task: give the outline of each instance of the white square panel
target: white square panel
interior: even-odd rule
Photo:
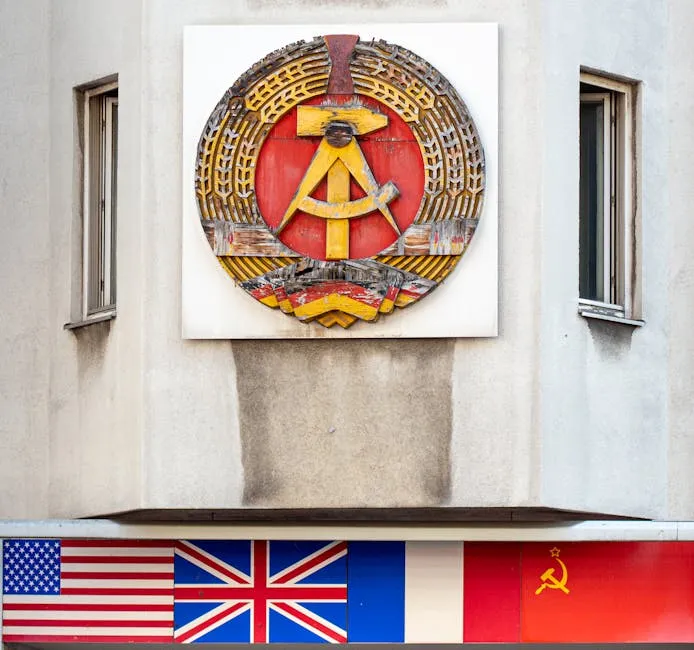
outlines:
[[[489,337],[497,335],[498,292],[498,32],[496,24],[478,23],[445,24],[262,25],[186,27],[184,39],[183,139],[182,334],[188,339],[459,337]],[[271,52],[292,42],[329,34],[358,34],[362,40],[381,39],[407,48],[433,65],[448,79],[467,105],[481,138],[484,150],[486,175],[484,205],[479,224],[470,245],[452,273],[431,293],[412,305],[382,317],[376,322],[357,322],[346,330],[338,326],[326,328],[317,323],[305,323],[261,304],[236,285],[217,262],[200,225],[194,186],[196,149],[204,126],[222,95],[248,68]]]

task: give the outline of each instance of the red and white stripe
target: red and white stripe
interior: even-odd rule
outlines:
[[[4,595],[2,604],[3,614],[3,642],[143,642],[171,642],[173,638],[173,543],[169,541],[85,540],[62,540],[61,545],[61,594],[46,596],[24,595]]]

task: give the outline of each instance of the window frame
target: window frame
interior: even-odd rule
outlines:
[[[77,126],[82,150],[81,165],[79,172],[81,210],[80,215],[81,240],[80,247],[79,295],[75,295],[75,311],[78,318],[65,325],[66,330],[110,319],[116,317],[116,260],[118,137],[118,81],[116,76],[76,88]],[[93,111],[95,106],[99,112],[98,125],[99,133],[94,135]],[[98,183],[98,214],[92,204],[95,183]],[[99,229],[98,243],[95,247],[92,229],[97,221]],[[98,141],[98,151],[94,152],[93,135]],[[99,282],[99,288],[94,292],[94,282]],[[94,266],[95,256],[99,258]]]
[[[603,102],[603,141],[606,145],[603,154],[603,234],[602,257],[603,262],[602,285],[603,300],[595,300],[579,295],[579,313],[584,316],[618,321],[634,325],[644,324],[641,319],[639,258],[637,245],[640,233],[638,190],[638,135],[638,82],[628,79],[611,77],[594,71],[582,70],[580,74],[579,104]],[[583,268],[585,252],[579,251],[579,269]],[[585,89],[584,84],[592,87]]]

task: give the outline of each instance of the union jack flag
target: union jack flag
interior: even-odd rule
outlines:
[[[347,542],[225,541],[178,541],[175,546],[174,569],[174,639],[178,643],[207,642],[267,643],[272,642],[320,642],[345,643],[347,639],[346,627],[347,575]]]

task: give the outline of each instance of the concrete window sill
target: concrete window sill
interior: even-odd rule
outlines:
[[[97,323],[99,323],[115,319],[116,315],[116,311],[105,312],[88,318],[83,320],[69,322],[64,325],[64,330],[72,330],[88,326]]]
[[[630,319],[618,314],[612,314],[605,311],[596,309],[582,305],[579,305],[578,313],[582,316],[586,318],[612,322],[634,327],[641,327],[645,325],[645,321],[642,320]]]

